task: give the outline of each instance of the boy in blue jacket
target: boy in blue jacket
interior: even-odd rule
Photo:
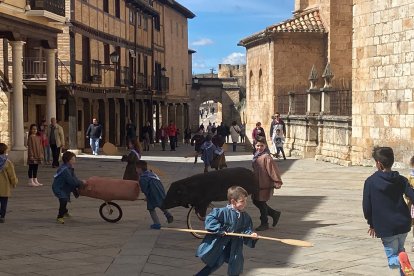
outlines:
[[[196,256],[200,257],[206,265],[196,276],[204,276],[209,275],[219,268],[224,262],[228,262],[228,275],[236,276],[243,272],[244,259],[243,256],[243,243],[254,249],[257,239],[257,234],[252,232],[252,221],[250,217],[244,210],[246,206],[248,194],[246,190],[238,186],[233,186],[228,189],[227,195],[229,203],[226,207],[213,209],[211,213],[207,215],[205,222],[205,229],[210,232],[214,233],[217,235],[210,234],[206,235],[198,249]],[[229,236],[224,235],[227,233],[234,233],[250,234],[253,238],[248,238]]]
[[[67,203],[70,202],[70,194],[73,193],[78,196],[77,189],[83,186],[84,182],[78,179],[75,174],[73,166],[75,162],[76,155],[72,152],[66,151],[62,156],[63,165],[58,168],[57,172],[54,176],[54,180],[52,185],[52,189],[54,194],[59,200],[59,205],[60,203],[57,219],[57,223],[64,224],[64,217],[70,217],[67,207]]]
[[[138,175],[141,191],[145,194],[147,202],[147,208],[154,223],[149,227],[152,229],[160,229],[161,225],[159,219],[155,210],[156,207],[160,208],[163,212],[166,218],[168,223],[173,223],[173,216],[167,211],[169,210],[162,209],[163,202],[166,196],[164,188],[159,177],[153,172],[148,170],[147,166],[147,162],[139,159],[136,163],[136,170]]]
[[[410,212],[403,198],[404,194],[414,201],[414,190],[410,186],[407,179],[399,174],[397,171],[392,171],[391,168],[394,162],[394,156],[392,148],[388,147],[378,147],[374,148],[373,155],[378,171],[366,179],[364,186],[363,197],[363,209],[364,215],[369,225],[368,233],[373,237],[381,238],[388,261],[390,269],[395,270],[399,269],[401,275],[414,275],[414,271],[408,259],[404,246],[407,235],[411,228],[411,219]]]

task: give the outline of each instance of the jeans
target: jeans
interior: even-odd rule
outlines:
[[[233,152],[236,152],[237,142],[233,142]]]
[[[51,144],[50,146],[51,148],[53,161],[52,162],[52,166],[57,167],[59,166],[60,147],[56,147],[58,146],[55,144]]]
[[[67,207],[68,200],[67,199],[63,199],[59,198],[59,209],[57,218],[63,218],[66,213],[68,212]]]
[[[278,157],[280,152],[281,152],[283,156],[284,159],[286,159],[285,153],[284,152],[283,147],[276,147],[277,151],[277,155]]]
[[[400,264],[398,256],[399,253],[405,251],[404,244],[408,233],[403,233],[405,234],[400,234],[388,237],[385,237],[381,238],[384,248],[386,256],[388,260],[388,264],[389,268],[394,269],[400,268]],[[400,275],[404,275],[401,270],[400,271]]]
[[[8,197],[0,197],[0,206],[1,204],[0,211],[0,218],[4,218],[6,213],[8,200]]]
[[[98,138],[90,138],[90,144],[92,151],[92,153],[97,155],[99,150],[99,143],[100,139]]]
[[[51,160],[51,150],[50,145],[46,145],[48,146],[44,146],[44,154],[45,162],[49,163]]]
[[[175,136],[169,136],[170,142],[170,149],[173,151],[175,151],[176,145]]]

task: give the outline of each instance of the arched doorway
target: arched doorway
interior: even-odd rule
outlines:
[[[222,107],[222,105],[220,102],[216,102],[212,100],[207,100],[199,105],[199,124],[200,126],[202,122],[206,127],[209,123],[213,124],[218,125],[223,121]]]

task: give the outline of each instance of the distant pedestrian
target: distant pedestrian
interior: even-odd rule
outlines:
[[[223,147],[225,143],[225,139],[224,137],[219,135],[216,135],[212,137],[212,143],[213,143],[215,147],[213,160],[211,163],[211,168],[213,168],[217,170],[220,169],[220,170],[227,167],[225,155]]]
[[[378,170],[365,180],[363,194],[363,208],[364,216],[369,226],[368,234],[372,237],[376,237],[381,238],[388,261],[389,268],[393,271],[392,275],[399,273],[402,275],[414,275],[414,271],[409,261],[404,245],[407,235],[411,228],[412,221],[409,210],[403,198],[404,193],[412,201],[414,201],[414,191],[408,182],[407,178],[403,177],[396,171],[392,171],[392,167],[394,162],[394,154],[392,148],[388,147],[375,147],[372,156],[374,159]]]
[[[132,141],[136,139],[136,127],[134,123],[133,123],[131,119],[128,119],[128,122],[126,126],[126,134],[127,142],[126,140],[127,146],[129,141]]]
[[[137,180],[136,167],[136,165],[137,161],[141,159],[141,155],[142,151],[141,145],[137,138],[133,140],[130,140],[128,143],[129,152],[127,155],[123,155],[121,161],[123,162],[127,162],[127,165],[124,172],[123,179],[126,180]]]
[[[201,159],[203,160],[204,164],[204,173],[208,173],[208,169],[211,165],[213,161],[214,157],[214,153],[216,149],[216,147],[213,143],[212,141],[212,137],[209,135],[207,135],[203,143],[200,148],[201,152]]]
[[[168,142],[168,131],[167,127],[163,124],[162,124],[158,131],[159,135],[159,139],[161,143],[162,149],[162,151],[165,151],[167,140]]]
[[[212,115],[214,115],[215,109],[213,106],[211,110]]]
[[[191,132],[191,128],[189,125],[184,131],[184,142],[186,146],[187,144],[187,147],[190,143],[192,131]]]
[[[142,131],[143,149],[145,151],[149,151],[149,149],[153,135],[153,130],[149,121],[142,127]]]
[[[136,164],[136,171],[138,176],[139,184],[141,188],[141,191],[145,194],[147,202],[147,208],[154,223],[150,225],[150,229],[160,229],[161,225],[155,209],[160,208],[164,214],[166,218],[168,223],[173,223],[173,217],[169,211],[162,208],[163,202],[166,196],[164,188],[159,177],[154,173],[147,168],[147,162],[142,160],[138,160]]]
[[[200,128],[203,132],[204,134],[205,130],[205,127],[203,123],[201,123],[199,127],[199,130]]]
[[[32,124],[29,129],[28,139],[27,140],[27,152],[28,158],[27,162],[28,166],[28,174],[29,180],[28,185],[33,187],[44,186],[39,182],[37,178],[39,163],[40,165],[44,159],[44,151],[41,139],[37,132],[37,128],[36,124]]]
[[[283,184],[279,170],[269,153],[266,149],[267,145],[265,138],[262,136],[256,138],[256,151],[253,158],[252,163],[253,170],[258,184],[258,188],[252,196],[254,205],[259,209],[261,225],[254,230],[259,231],[263,231],[269,229],[268,216],[273,217],[273,226],[276,226],[280,218],[281,212],[273,209],[267,205],[267,202],[273,194],[275,189],[279,189]]]
[[[273,120],[272,121],[270,128],[270,136],[271,138],[274,133],[274,129],[280,129],[283,135],[285,136],[286,134],[286,126],[284,122],[280,117],[280,113],[278,112],[276,112],[272,117]]]
[[[246,124],[244,123],[243,122],[240,126],[240,141],[241,143],[245,143],[246,129]]]
[[[38,132],[41,139],[42,144],[44,153],[44,164],[50,165],[51,163],[51,151],[48,138],[47,135],[47,127],[46,120],[43,120],[39,126]]]
[[[196,164],[197,163],[198,155],[201,154],[201,147],[204,142],[205,139],[203,134],[203,130],[200,128],[196,134],[192,137],[191,142],[191,146],[194,146],[195,151],[194,155],[195,157],[194,164]]]
[[[176,145],[175,139],[176,137],[176,133],[177,129],[176,126],[173,121],[170,121],[169,125],[167,129],[168,134],[170,142],[170,149],[171,151],[175,151]]]
[[[99,145],[100,141],[102,138],[102,126],[99,124],[97,119],[95,118],[93,118],[93,120],[92,124],[90,124],[86,132],[86,138],[89,139],[92,152],[93,155],[98,155],[99,153]]]
[[[15,188],[18,182],[18,179],[16,175],[13,163],[9,160],[7,156],[7,152],[8,148],[6,144],[0,142],[0,223],[4,223],[7,209],[8,200],[11,195],[11,189]]]
[[[65,147],[65,138],[63,129],[60,125],[56,123],[56,118],[52,117],[51,120],[51,124],[47,127],[47,131],[46,132],[49,142],[50,147],[52,152],[52,167],[55,168],[59,166],[59,158],[61,150],[61,149]]]
[[[280,159],[280,155],[278,154],[282,153],[284,161],[286,158],[283,147],[285,141],[285,137],[283,135],[282,131],[279,129],[275,129],[276,131],[273,136],[272,139],[274,146],[275,144],[276,150],[276,157]]]
[[[85,182],[78,179],[74,172],[74,165],[76,161],[76,155],[72,152],[66,151],[62,156],[63,165],[59,167],[54,177],[52,188],[54,195],[58,198],[59,202],[59,209],[57,217],[57,223],[64,224],[64,217],[71,217],[68,211],[67,207],[67,203],[70,202],[70,193],[78,194],[77,190],[83,186]]]
[[[238,126],[236,121],[234,121],[233,120],[232,125],[230,128],[230,133],[233,145],[233,152],[236,152],[236,149],[240,134],[240,127]]]
[[[211,131],[213,136],[217,134],[217,132],[216,134],[217,128],[215,122],[214,122],[212,126]]]
[[[253,153],[256,152],[256,146],[255,148],[256,142],[258,137],[264,137],[262,138],[266,139],[265,133],[263,128],[261,126],[261,122],[257,122],[255,127],[252,132],[253,149]]]
[[[225,132],[226,142],[229,143],[230,141],[229,137],[230,133],[230,126],[229,126],[226,124],[224,124]]]
[[[180,130],[178,127],[176,130],[175,139],[174,137],[175,142],[175,146],[178,147],[179,136],[181,133],[180,134]]]

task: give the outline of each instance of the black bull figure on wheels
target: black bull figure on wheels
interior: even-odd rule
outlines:
[[[190,206],[194,206],[195,210],[200,216],[205,217],[207,208],[212,201],[227,201],[227,189],[232,186],[241,186],[251,195],[257,188],[256,181],[253,172],[250,170],[245,168],[237,167],[195,175],[172,183],[168,191],[165,199],[163,208],[168,209],[180,206],[188,208]]]

